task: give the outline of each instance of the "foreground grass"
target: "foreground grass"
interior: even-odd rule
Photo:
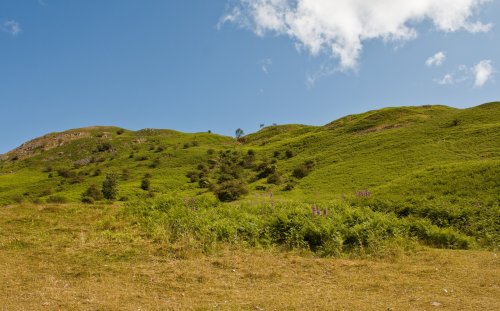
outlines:
[[[416,248],[412,253],[396,253],[382,259],[325,259],[314,256],[309,252],[283,252],[274,248],[252,249],[221,245],[209,255],[188,247],[190,241],[182,241],[175,245],[148,237],[139,226],[127,219],[115,216],[123,214],[121,206],[39,205],[18,205],[0,208],[0,310],[205,310],[210,309],[239,310],[430,310],[434,309],[459,310],[498,310],[500,306],[500,261],[494,252],[436,250]]]

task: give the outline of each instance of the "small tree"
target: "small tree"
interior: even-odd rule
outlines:
[[[114,174],[107,174],[105,179],[102,185],[102,192],[105,199],[111,200],[115,200],[118,192],[117,189],[117,176]]]
[[[236,137],[238,140],[244,135],[244,131],[240,128],[238,128],[235,132]]]

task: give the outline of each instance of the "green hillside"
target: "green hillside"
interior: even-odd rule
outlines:
[[[483,245],[498,247],[500,222],[500,103],[490,103],[467,109],[458,109],[442,106],[432,106],[388,108],[345,117],[320,127],[301,125],[279,125],[267,127],[239,139],[208,133],[187,134],[169,130],[148,129],[133,131],[112,127],[91,127],[50,134],[33,140],[0,157],[0,204],[5,205],[24,202],[41,203],[81,202],[85,196],[90,202],[105,201],[100,197],[88,199],[83,193],[92,186],[99,191],[107,175],[113,174],[117,184],[116,200],[133,202],[164,196],[176,197],[180,200],[210,200],[233,201],[253,205],[274,203],[327,204],[345,204],[402,218],[417,217],[441,228],[452,228],[463,234],[474,237]]]

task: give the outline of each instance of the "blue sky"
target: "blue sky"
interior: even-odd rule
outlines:
[[[143,128],[167,128],[190,132],[208,131],[230,135],[240,126],[247,133],[258,130],[259,124],[294,123],[321,125],[345,115],[388,106],[443,104],[456,107],[468,107],[500,99],[499,75],[500,63],[500,1],[464,0],[412,0],[404,1],[382,0],[366,2],[359,0],[252,0],[193,0],[189,1],[155,0],[144,1],[134,0],[81,1],[53,0],[1,0],[0,5],[0,153],[5,152],[32,138],[51,132],[93,125],[114,125],[135,130]]]

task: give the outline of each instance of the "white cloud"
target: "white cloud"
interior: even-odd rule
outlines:
[[[473,80],[474,82],[474,87],[479,88],[485,85],[493,76],[494,70],[491,60],[482,60],[477,64],[471,67],[468,67],[464,65],[460,65],[455,71],[447,74],[443,77],[435,80],[433,81],[442,85],[451,85]]]
[[[7,20],[0,25],[0,29],[5,32],[13,36],[18,36],[22,31],[22,30],[19,23],[13,20]]]
[[[428,67],[435,66],[439,66],[444,62],[446,58],[446,54],[442,51],[441,51],[430,57],[426,60],[426,64]]]
[[[232,6],[229,13],[220,19],[219,27],[225,23],[230,22],[252,30],[259,36],[263,36],[269,33],[288,36],[294,40],[296,45],[314,55],[324,53],[339,60],[341,70],[356,70],[364,41],[376,39],[400,43],[416,38],[417,32],[415,25],[424,21],[430,21],[437,30],[445,32],[454,32],[462,29],[473,33],[488,31],[493,25],[471,20],[480,6],[489,0],[327,0],[234,0],[238,3]]]
[[[493,68],[491,64],[491,60],[482,60],[476,65],[472,68],[474,75],[475,80],[474,85],[479,88],[483,86],[492,76],[493,72]]]
[[[454,74],[446,74],[443,78],[439,79],[436,79],[435,82],[442,85],[448,85],[453,84],[455,83],[455,79],[453,75]]]
[[[268,74],[269,72],[269,68],[272,64],[272,60],[270,59],[263,59],[260,61],[261,69],[265,74]]]

